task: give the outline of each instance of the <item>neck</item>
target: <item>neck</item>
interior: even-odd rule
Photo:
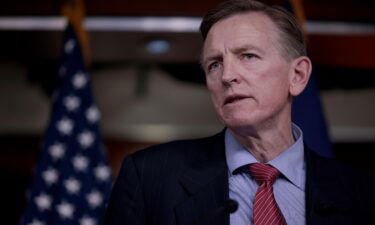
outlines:
[[[268,128],[262,129],[255,129],[249,128],[245,133],[243,130],[240,132],[230,129],[230,131],[233,135],[242,145],[246,147],[249,152],[260,162],[265,163],[274,159],[294,143],[294,139],[292,133],[291,122],[287,123],[284,123],[278,126],[272,126]]]

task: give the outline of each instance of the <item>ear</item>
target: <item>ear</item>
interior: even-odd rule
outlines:
[[[309,58],[305,56],[301,56],[293,60],[292,64],[291,65],[289,76],[289,83],[290,81],[289,91],[292,96],[296,96],[300,94],[303,91],[307,84],[309,80],[311,73],[312,68],[312,64]]]

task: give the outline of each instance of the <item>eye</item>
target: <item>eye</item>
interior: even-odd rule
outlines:
[[[246,60],[252,59],[258,56],[252,53],[243,53],[242,56],[243,59],[248,59]]]
[[[220,63],[218,62],[213,62],[209,64],[207,68],[207,69],[209,72],[216,69],[220,66]]]

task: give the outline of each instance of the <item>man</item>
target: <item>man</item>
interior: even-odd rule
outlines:
[[[371,224],[374,220],[374,195],[370,194],[373,186],[366,185],[362,175],[353,172],[331,160],[317,156],[304,145],[302,131],[291,122],[291,106],[293,98],[302,92],[308,81],[312,66],[310,60],[306,55],[305,45],[301,29],[293,17],[280,8],[267,6],[259,2],[248,0],[231,0],[223,3],[208,13],[204,18],[201,25],[201,31],[204,41],[202,56],[202,65],[206,75],[207,86],[211,94],[216,111],[226,129],[215,136],[196,140],[178,141],[152,147],[125,158],[120,173],[113,190],[106,217],[106,224],[187,224],[224,224],[228,225],[257,224]],[[229,215],[227,203],[227,199],[234,199],[239,205],[238,210]]]

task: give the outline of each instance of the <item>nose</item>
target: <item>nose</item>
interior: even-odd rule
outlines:
[[[224,86],[230,86],[234,84],[239,82],[239,77],[235,63],[232,59],[227,59],[223,61],[223,63],[222,82]]]

